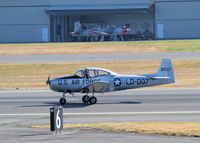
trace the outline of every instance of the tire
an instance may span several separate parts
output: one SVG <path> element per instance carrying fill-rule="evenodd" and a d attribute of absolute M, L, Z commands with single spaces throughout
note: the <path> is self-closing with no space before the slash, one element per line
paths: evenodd
<path fill-rule="evenodd" d="M 92 104 L 96 104 L 97 100 L 97 98 L 93 96 L 92 96 L 89 101 L 91 105 Z"/>
<path fill-rule="evenodd" d="M 66 104 L 66 99 L 65 98 L 61 98 L 60 101 L 61 106 L 62 105 Z"/>
<path fill-rule="evenodd" d="M 86 95 L 85 94 L 82 98 L 83 103 L 88 103 L 88 102 L 90 98 L 90 97 Z"/>

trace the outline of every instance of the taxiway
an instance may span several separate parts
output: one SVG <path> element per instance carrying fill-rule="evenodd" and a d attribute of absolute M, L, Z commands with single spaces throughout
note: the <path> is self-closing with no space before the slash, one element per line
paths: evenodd
<path fill-rule="evenodd" d="M 0 55 L 0 64 L 8 64 L 27 63 L 55 63 L 74 62 L 83 62 L 102 61 L 114 61 L 133 60 L 142 60 L 155 59 L 159 59 L 159 60 L 165 57 L 165 58 L 178 59 L 200 59 L 200 53 L 198 52 L 176 52 L 174 53 L 134 53 L 122 54 L 124 53 L 118 54 L 75 54 L 47 55 Z"/>

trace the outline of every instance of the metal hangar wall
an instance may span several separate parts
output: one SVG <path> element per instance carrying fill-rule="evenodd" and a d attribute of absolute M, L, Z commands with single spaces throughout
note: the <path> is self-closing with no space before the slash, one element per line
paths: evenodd
<path fill-rule="evenodd" d="M 126 24 L 129 25 L 132 33 L 143 32 L 147 29 L 151 31 L 156 39 L 170 39 L 193 38 L 200 38 L 200 27 L 199 29 L 200 21 L 200 1 L 196 0 L 122 0 L 101 0 L 103 1 L 95 0 L 55 0 L 5 0 L 1 0 L 0 3 L 0 43 L 21 42 L 61 42 L 70 41 L 70 32 L 73 32 L 74 28 L 74 22 L 77 20 L 90 26 L 96 25 L 117 25 L 117 26 Z"/>

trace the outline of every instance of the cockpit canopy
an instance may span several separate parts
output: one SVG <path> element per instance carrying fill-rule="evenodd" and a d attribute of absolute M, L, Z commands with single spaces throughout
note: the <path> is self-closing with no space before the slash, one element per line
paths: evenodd
<path fill-rule="evenodd" d="M 81 69 L 76 72 L 75 75 L 80 78 L 91 78 L 101 76 L 113 75 L 117 75 L 118 74 L 111 71 L 105 69 L 97 68 L 87 68 L 85 69 Z"/>

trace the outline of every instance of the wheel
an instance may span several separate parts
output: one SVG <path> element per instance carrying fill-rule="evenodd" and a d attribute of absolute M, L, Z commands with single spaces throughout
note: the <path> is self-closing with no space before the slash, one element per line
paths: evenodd
<path fill-rule="evenodd" d="M 84 95 L 82 98 L 83 103 L 88 103 L 88 102 L 90 98 L 88 95 Z"/>
<path fill-rule="evenodd" d="M 60 99 L 60 104 L 62 105 L 66 104 L 66 99 L 64 97 Z"/>
<path fill-rule="evenodd" d="M 97 98 L 93 96 L 92 96 L 89 101 L 91 105 L 92 104 L 96 104 L 97 100 Z"/>

